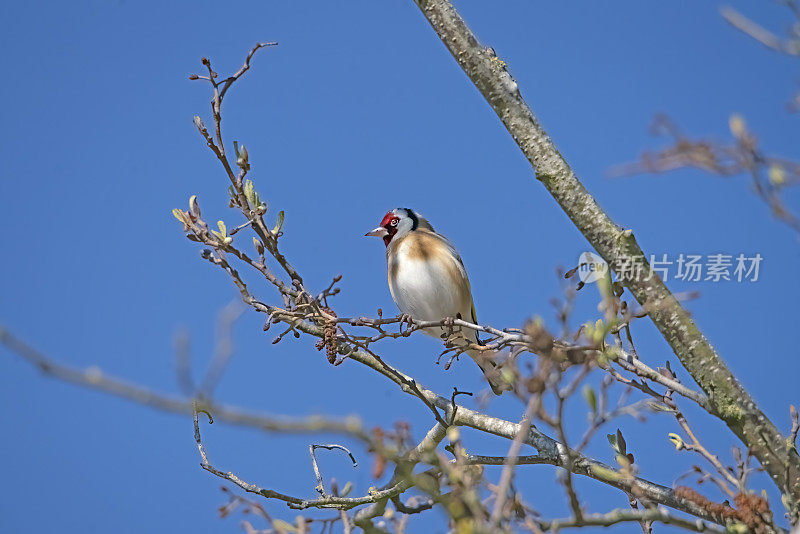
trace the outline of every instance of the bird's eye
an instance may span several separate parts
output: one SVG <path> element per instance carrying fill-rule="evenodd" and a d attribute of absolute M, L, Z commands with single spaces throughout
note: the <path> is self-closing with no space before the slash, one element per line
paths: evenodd
<path fill-rule="evenodd" d="M 396 226 L 398 223 L 398 219 L 393 219 L 390 224 L 392 225 L 390 226 Z"/>

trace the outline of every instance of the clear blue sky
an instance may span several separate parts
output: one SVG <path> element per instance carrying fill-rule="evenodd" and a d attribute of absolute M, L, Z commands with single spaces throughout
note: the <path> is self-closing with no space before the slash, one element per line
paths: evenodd
<path fill-rule="evenodd" d="M 227 137 L 247 143 L 258 189 L 272 207 L 287 210 L 283 248 L 313 287 L 322 289 L 337 272 L 344 275 L 337 311 L 359 315 L 396 310 L 386 287 L 382 244 L 362 237 L 392 206 L 415 206 L 457 245 L 469 270 L 480 320 L 500 326 L 518 326 L 535 313 L 552 322 L 551 298 L 560 294 L 555 266 L 572 266 L 588 245 L 547 194 L 498 120 L 446 51 L 412 2 L 13 2 L 5 6 L 0 42 L 4 51 L 0 145 L 0 322 L 54 358 L 79 366 L 98 365 L 107 372 L 176 393 L 171 336 L 180 325 L 190 330 L 197 365 L 208 360 L 216 312 L 236 295 L 228 279 L 202 261 L 169 212 L 197 193 L 206 215 L 238 222 L 226 205 L 225 178 L 192 125 L 192 115 L 208 113 L 206 86 L 187 79 L 207 54 L 221 74 L 236 68 L 257 40 L 278 40 L 281 46 L 261 52 L 246 80 L 234 88 L 226 101 Z M 743 179 L 720 180 L 697 172 L 675 172 L 667 176 L 609 179 L 607 169 L 661 143 L 645 133 L 654 113 L 667 112 L 690 133 L 725 139 L 730 112 L 741 112 L 766 146 L 783 156 L 797 155 L 798 121 L 784 107 L 797 88 L 797 64 L 750 41 L 721 21 L 717 2 L 582 2 L 460 1 L 457 5 L 480 38 L 508 62 L 527 99 L 589 190 L 620 224 L 633 228 L 648 254 L 761 254 L 764 258 L 758 283 L 669 283 L 676 290 L 702 292 L 688 307 L 720 353 L 776 423 L 786 429 L 789 402 L 798 403 L 797 303 L 800 298 L 798 243 L 791 231 L 774 221 Z M 189 417 L 168 415 L 44 378 L 16 357 L 0 349 L 0 448 L 4 478 L 0 494 L 0 530 L 7 532 L 238 532 L 237 519 L 217 519 L 220 481 L 199 469 Z M 248 314 L 236 327 L 237 354 L 218 393 L 219 399 L 269 412 L 299 415 L 360 413 L 369 426 L 407 419 L 419 438 L 431 422 L 424 407 L 355 363 L 330 367 L 308 338 L 273 346 L 255 314 Z M 265 486 L 308 496 L 315 491 L 306 445 L 331 438 L 285 437 L 215 425 L 204 432 L 213 461 Z M 696 459 L 674 452 L 666 437 L 675 425 L 663 418 L 641 425 L 631 420 L 619 421 L 644 476 L 667 485 Z M 423 336 L 386 348 L 385 358 L 439 391 L 477 388 L 479 372 L 466 361 L 447 372 L 432 364 L 439 346 Z M 520 468 L 520 487 L 528 500 L 549 517 L 567 514 L 562 490 L 548 466 Z M 365 451 L 357 449 L 362 466 L 353 471 L 339 455 L 325 455 L 325 475 L 353 481 L 359 494 L 372 485 Z M 675 357 L 647 323 L 635 329 L 643 359 L 655 365 Z M 581 480 L 580 495 L 594 513 L 627 503 L 612 491 Z M 779 30 L 789 22 L 775 2 L 733 2 L 746 13 Z M 733 439 L 718 423 L 695 419 L 707 444 L 727 460 Z M 474 453 L 503 453 L 508 443 L 466 435 Z M 488 408 L 497 415 L 518 420 L 523 408 L 505 398 Z M 595 292 L 582 292 L 576 322 L 592 317 Z M 571 406 L 573 440 L 582 434 L 584 405 Z M 607 462 L 613 458 L 601 435 L 591 452 Z M 296 515 L 277 502 L 267 509 L 286 520 Z M 270 289 L 252 286 L 267 299 Z"/>

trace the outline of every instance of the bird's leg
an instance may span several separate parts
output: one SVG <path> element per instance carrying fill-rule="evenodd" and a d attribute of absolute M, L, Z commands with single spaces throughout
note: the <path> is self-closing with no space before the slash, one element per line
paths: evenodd
<path fill-rule="evenodd" d="M 446 344 L 454 335 L 455 333 L 455 318 L 451 317 L 445 317 L 442 322 L 442 327 L 443 333 L 441 337 L 446 340 Z M 458 314 L 458 315 L 460 319 L 460 314 Z"/>

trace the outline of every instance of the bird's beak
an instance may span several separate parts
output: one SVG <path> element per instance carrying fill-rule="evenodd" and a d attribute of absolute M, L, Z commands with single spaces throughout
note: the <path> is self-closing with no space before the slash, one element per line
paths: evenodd
<path fill-rule="evenodd" d="M 370 236 L 383 237 L 388 235 L 388 231 L 385 227 L 381 226 L 380 226 L 367 233 L 366 232 L 365 236 Z"/>

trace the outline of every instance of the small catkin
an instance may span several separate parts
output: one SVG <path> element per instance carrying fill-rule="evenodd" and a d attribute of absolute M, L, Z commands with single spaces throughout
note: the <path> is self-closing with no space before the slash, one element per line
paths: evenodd
<path fill-rule="evenodd" d="M 326 352 L 329 363 L 334 364 L 336 361 L 338 350 L 337 335 L 337 328 L 336 323 L 331 321 L 326 323 L 324 327 L 324 345 L 326 348 Z M 332 310 L 328 308 L 324 308 L 324 311 L 333 317 L 337 317 L 336 313 Z"/>
<path fill-rule="evenodd" d="M 756 494 L 739 493 L 734 497 L 735 509 L 726 503 L 717 503 L 707 498 L 693 489 L 685 486 L 678 486 L 674 491 L 677 497 L 693 503 L 704 509 L 711 515 L 723 521 L 737 521 L 742 523 L 756 534 L 765 534 L 772 531 L 772 514 L 767 500 Z"/>

